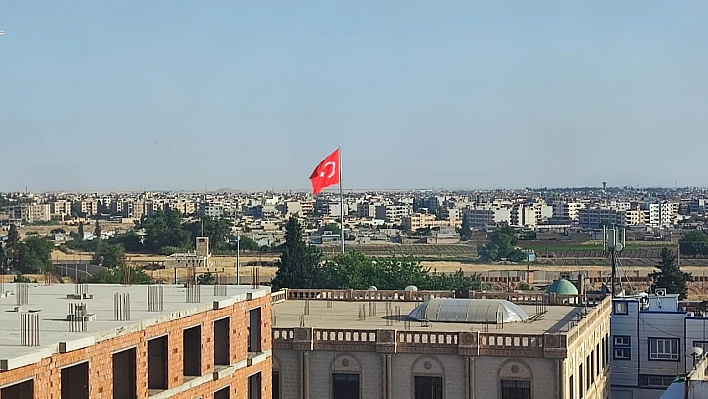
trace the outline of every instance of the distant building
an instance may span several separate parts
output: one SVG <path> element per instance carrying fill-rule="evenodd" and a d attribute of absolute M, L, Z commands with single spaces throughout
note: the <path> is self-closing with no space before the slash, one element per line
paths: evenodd
<path fill-rule="evenodd" d="M 77 214 L 81 215 L 90 216 L 97 215 L 99 212 L 99 200 L 88 199 L 84 200 L 75 201 L 72 205 L 72 210 Z"/>
<path fill-rule="evenodd" d="M 412 215 L 403 217 L 401 221 L 403 228 L 410 231 L 415 231 L 419 229 L 428 229 L 446 227 L 458 227 L 462 224 L 460 220 L 445 220 L 439 219 L 434 215 L 429 214 L 413 213 Z"/>
<path fill-rule="evenodd" d="M 376 219 L 380 219 L 388 221 L 390 223 L 401 223 L 403 218 L 412 214 L 412 205 L 376 205 Z"/>
<path fill-rule="evenodd" d="M 509 223 L 511 220 L 511 209 L 506 207 L 502 208 L 502 207 L 481 206 L 481 207 L 468 208 L 463 211 L 463 217 L 466 218 L 471 228 L 480 229 L 484 229 L 488 227 L 503 223 Z"/>
<path fill-rule="evenodd" d="M 66 218 L 70 218 L 72 213 L 72 205 L 70 201 L 61 199 L 50 203 L 50 208 L 51 218 L 57 220 L 63 220 Z"/>
<path fill-rule="evenodd" d="M 51 221 L 51 208 L 50 204 L 21 204 L 8 207 L 7 210 L 8 218 L 10 222 L 21 223 L 30 223 L 47 221 Z"/>

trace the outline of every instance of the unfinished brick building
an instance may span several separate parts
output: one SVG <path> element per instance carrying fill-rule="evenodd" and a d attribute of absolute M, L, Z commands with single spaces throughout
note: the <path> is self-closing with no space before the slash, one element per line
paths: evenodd
<path fill-rule="evenodd" d="M 158 286 L 5 284 L 0 298 L 0 399 L 60 399 L 139 398 L 266 399 L 271 397 L 271 295 L 268 287 L 251 288 L 244 286 L 190 286 L 164 285 Z"/>

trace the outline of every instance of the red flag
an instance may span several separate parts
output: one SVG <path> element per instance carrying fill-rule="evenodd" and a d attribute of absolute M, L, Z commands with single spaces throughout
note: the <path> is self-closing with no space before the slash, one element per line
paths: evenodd
<path fill-rule="evenodd" d="M 319 163 L 309 178 L 312 184 L 313 194 L 321 193 L 322 189 L 339 183 L 339 172 L 340 168 L 339 161 L 339 148 Z"/>

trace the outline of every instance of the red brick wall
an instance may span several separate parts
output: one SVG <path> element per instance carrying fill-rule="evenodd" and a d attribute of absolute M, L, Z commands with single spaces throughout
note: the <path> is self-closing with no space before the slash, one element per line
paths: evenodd
<path fill-rule="evenodd" d="M 90 347 L 63 354 L 58 353 L 35 364 L 8 371 L 0 372 L 0 386 L 8 385 L 21 380 L 34 377 L 34 397 L 38 399 L 61 399 L 61 368 L 85 361 L 89 361 L 90 399 L 110 399 L 112 395 L 112 353 L 133 347 L 137 347 L 136 354 L 137 398 L 147 398 L 148 391 L 147 372 L 147 342 L 151 339 L 168 333 L 168 388 L 173 388 L 183 384 L 182 365 L 182 343 L 183 329 L 202 324 L 202 376 L 214 371 L 213 341 L 213 321 L 227 316 L 230 317 L 231 333 L 230 341 L 232 365 L 247 358 L 248 310 L 260 306 L 262 310 L 262 347 L 264 351 L 271 348 L 271 303 L 270 294 L 250 301 L 240 302 L 232 306 L 217 310 L 212 310 L 152 326 L 142 331 L 128 334 L 100 342 Z M 262 399 L 271 398 L 271 377 L 272 363 L 270 359 L 253 366 L 241 369 L 222 379 L 206 383 L 173 397 L 178 398 L 193 399 L 201 396 L 205 399 L 211 399 L 213 392 L 231 384 L 231 398 L 247 399 L 247 377 L 259 371 L 262 373 Z"/>

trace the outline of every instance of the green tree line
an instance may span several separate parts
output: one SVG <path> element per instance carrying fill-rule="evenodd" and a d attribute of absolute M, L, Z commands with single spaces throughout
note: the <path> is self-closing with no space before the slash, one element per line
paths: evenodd
<path fill-rule="evenodd" d="M 330 259 L 325 259 L 319 248 L 306 244 L 302 235 L 302 227 L 296 218 L 290 218 L 286 227 L 286 240 L 280 258 L 280 266 L 272 283 L 274 289 L 289 288 L 367 289 L 372 286 L 386 290 L 400 290 L 412 284 L 422 290 L 449 290 L 461 288 L 481 289 L 482 284 L 477 275 L 465 276 L 462 270 L 450 274 L 440 273 L 424 267 L 413 257 L 401 257 L 373 258 L 354 250 L 339 254 Z"/>

